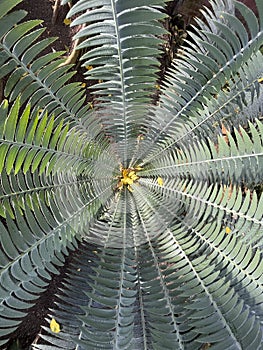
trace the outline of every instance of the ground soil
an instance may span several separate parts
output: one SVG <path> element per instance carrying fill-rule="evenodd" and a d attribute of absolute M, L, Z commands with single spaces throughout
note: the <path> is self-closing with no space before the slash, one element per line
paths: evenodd
<path fill-rule="evenodd" d="M 12 350 L 29 350 L 32 342 L 37 340 L 38 335 L 41 330 L 44 320 L 48 313 L 48 309 L 54 305 L 56 290 L 61 286 L 62 280 L 65 276 L 68 267 L 74 256 L 76 252 L 65 258 L 65 263 L 63 267 L 58 267 L 59 275 L 54 275 L 47 291 L 41 296 L 36 304 L 30 309 L 30 313 L 24 320 L 21 325 L 12 335 L 8 344 L 1 349 Z M 26 19 L 43 19 L 43 27 L 47 27 L 43 37 L 55 36 L 59 39 L 48 49 L 58 51 L 65 50 L 65 56 L 69 54 L 73 49 L 74 43 L 72 39 L 78 28 L 71 28 L 63 23 L 68 10 L 68 5 L 60 7 L 57 18 L 55 23 L 52 23 L 53 6 L 56 0 L 24 0 L 17 8 L 26 10 L 28 13 Z M 172 59 L 176 53 L 177 48 L 181 45 L 186 35 L 186 31 L 193 21 L 193 16 L 197 15 L 199 9 L 202 4 L 207 4 L 207 0 L 176 0 L 168 3 L 168 13 L 172 17 L 164 24 L 170 33 L 166 38 L 166 42 L 164 46 L 164 53 L 161 59 L 161 80 L 164 72 L 171 63 Z M 84 82 L 85 80 L 84 76 L 85 70 L 78 65 L 78 72 L 72 80 Z M 254 0 L 242 0 L 253 9 L 255 7 Z M 87 86 L 92 83 L 88 82 Z"/>

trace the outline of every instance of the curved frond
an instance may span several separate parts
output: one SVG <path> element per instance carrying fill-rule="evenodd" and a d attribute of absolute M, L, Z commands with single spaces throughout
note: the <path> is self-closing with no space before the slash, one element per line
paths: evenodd
<path fill-rule="evenodd" d="M 189 178 L 214 182 L 223 182 L 226 184 L 239 184 L 243 183 L 247 186 L 254 186 L 261 183 L 263 178 L 262 169 L 263 142 L 262 138 L 263 126 L 261 121 L 255 119 L 255 123 L 248 122 L 249 128 L 245 129 L 241 127 L 238 129 L 233 128 L 232 132 L 226 130 L 224 136 L 218 136 L 216 141 L 213 142 L 212 138 L 195 141 L 185 145 L 171 149 L 162 156 L 151 163 L 151 167 L 144 169 L 141 173 L 142 176 L 148 176 L 148 174 L 159 176 L 176 176 L 182 179 Z"/>
<path fill-rule="evenodd" d="M 62 52 L 49 53 L 41 56 L 41 52 L 49 46 L 54 40 L 53 38 L 37 41 L 44 29 L 35 29 L 42 21 L 32 21 L 17 23 L 25 16 L 25 12 L 17 11 L 6 15 L 0 19 L 1 30 L 0 33 L 0 47 L 1 57 L 0 78 L 4 77 L 8 75 L 8 79 L 4 89 L 5 96 L 13 101 L 21 94 L 21 105 L 29 101 L 32 107 L 46 109 L 50 114 L 54 114 L 57 124 L 63 119 L 68 122 L 73 126 L 77 126 L 82 129 L 82 133 L 87 133 L 89 137 L 98 134 L 101 129 L 95 119 L 91 117 L 88 105 L 84 105 L 85 97 L 83 96 L 84 90 L 79 83 L 67 83 L 74 73 L 67 70 L 71 67 L 63 64 L 65 59 L 61 57 Z"/>
<path fill-rule="evenodd" d="M 62 121 L 56 126 L 54 116 L 48 117 L 47 112 L 42 112 L 38 110 L 32 115 L 29 104 L 21 114 L 20 110 L 20 99 L 19 97 L 8 111 L 8 102 L 4 101 L 1 106 L 2 127 L 0 137 L 0 151 L 1 155 L 0 172 L 4 169 L 9 176 L 13 171 L 15 176 L 20 170 L 26 173 L 29 169 L 33 174 L 38 168 L 39 176 L 45 171 L 48 174 L 56 172 L 67 164 L 67 166 L 78 168 L 81 163 L 86 163 L 90 160 L 83 156 L 84 152 L 82 148 L 87 147 L 83 140 L 74 129 L 69 130 L 69 125 Z M 69 149 L 68 140 L 77 138 L 78 142 L 71 144 Z"/>
<path fill-rule="evenodd" d="M 127 2 L 121 1 L 105 0 L 101 1 L 78 1 L 69 12 L 68 16 L 82 13 L 73 21 L 72 25 L 84 25 L 75 38 L 81 38 L 83 42 L 77 47 L 89 50 L 82 56 L 83 66 L 92 68 L 87 71 L 87 78 L 99 81 L 94 87 L 100 96 L 98 107 L 102 108 L 99 115 L 107 131 L 119 144 L 122 164 L 128 166 L 128 150 L 127 140 L 136 138 L 138 134 L 143 133 L 145 129 L 145 116 L 148 112 L 151 95 L 155 89 L 157 58 L 160 53 L 158 46 L 161 42 L 160 35 L 165 32 L 158 20 L 165 16 L 157 8 L 165 4 L 163 0 L 154 1 L 150 0 Z"/>
<path fill-rule="evenodd" d="M 208 117 L 204 111 L 211 104 L 217 104 L 216 97 L 232 79 L 236 85 L 225 98 L 225 103 L 231 103 L 233 98 L 240 96 L 242 102 L 242 95 L 248 88 L 252 88 L 257 79 L 262 76 L 262 67 L 258 64 L 259 58 L 252 59 L 254 55 L 258 55 L 258 51 L 263 42 L 263 36 L 262 25 L 254 15 L 244 18 L 245 23 L 249 30 L 248 33 L 244 24 L 238 20 L 232 21 L 232 15 L 225 10 L 227 1 L 213 3 L 217 9 L 213 14 L 208 10 L 205 17 L 208 23 L 201 31 L 197 28 L 198 35 L 191 35 L 195 43 L 188 42 L 189 47 L 184 47 L 180 60 L 176 60 L 175 64 L 168 73 L 166 81 L 163 88 L 159 106 L 157 106 L 151 122 L 154 127 L 149 134 L 150 144 L 145 152 L 149 153 L 150 147 L 158 142 L 157 151 L 151 152 L 142 164 L 146 163 L 159 156 L 163 151 L 179 142 L 184 138 L 186 142 L 195 135 L 196 130 L 205 122 L 206 131 L 209 126 L 209 119 L 214 116 L 214 112 Z M 259 6 L 258 11 L 262 11 L 263 7 Z"/>

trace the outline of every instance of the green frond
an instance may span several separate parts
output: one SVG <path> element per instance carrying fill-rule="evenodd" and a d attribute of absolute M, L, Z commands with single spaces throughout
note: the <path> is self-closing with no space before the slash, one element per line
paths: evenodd
<path fill-rule="evenodd" d="M 1 263 L 1 309 L 5 317 L 1 319 L 0 329 L 4 328 L 3 334 L 7 335 L 13 331 L 22 322 L 20 313 L 23 310 L 27 311 L 29 307 L 29 301 L 39 297 L 35 293 L 34 285 L 40 286 L 39 293 L 43 293 L 47 286 L 46 282 L 43 284 L 42 278 L 50 280 L 50 273 L 56 273 L 56 269 L 54 265 L 58 265 L 63 260 L 63 256 L 70 246 L 76 247 L 77 243 L 88 229 L 89 222 L 95 216 L 105 197 L 105 189 L 100 193 L 93 193 L 88 189 L 88 199 L 82 196 L 87 190 L 85 183 L 83 188 L 72 184 L 65 186 L 57 186 L 56 191 L 49 193 L 47 188 L 43 190 L 36 188 L 31 190 L 36 196 L 25 194 L 24 210 L 15 206 L 14 211 L 16 221 L 13 220 L 7 212 L 6 217 L 6 228 L 1 222 L 1 236 L 0 240 L 2 252 Z M 21 284 L 27 274 L 28 276 L 27 281 L 33 284 L 32 291 L 30 287 L 26 293 Z M 16 304 L 18 309 L 17 314 L 9 308 L 15 307 Z M 6 291 L 6 285 L 7 278 L 11 281 Z M 79 191 L 79 197 L 75 198 L 76 191 Z M 14 279 L 22 282 L 15 284 Z M 15 314 L 16 321 L 12 320 Z M 11 289 L 14 294 L 10 294 Z M 70 200 L 74 197 L 74 201 Z M 26 264 L 24 268 L 23 262 Z"/>
<path fill-rule="evenodd" d="M 9 0 L 3 0 L 1 3 L 1 13 L 0 18 L 4 17 L 4 16 L 18 4 L 21 3 L 22 0 L 13 0 L 7 1 Z"/>
<path fill-rule="evenodd" d="M 49 114 L 54 114 L 57 124 L 63 119 L 73 126 L 77 126 L 91 138 L 91 135 L 100 133 L 100 128 L 95 119 L 90 118 L 89 123 L 86 122 L 89 107 L 84 104 L 85 97 L 83 97 L 84 91 L 80 83 L 67 83 L 75 72 L 68 72 L 70 66 L 64 65 L 65 59 L 61 57 L 62 52 L 49 53 L 41 56 L 41 52 L 49 46 L 55 39 L 50 38 L 37 41 L 44 29 L 35 29 L 42 21 L 32 21 L 17 23 L 25 16 L 25 12 L 17 11 L 6 15 L 0 19 L 1 30 L 0 35 L 1 40 L 0 45 L 1 59 L 0 78 L 4 77 L 8 75 L 8 79 L 5 87 L 4 94 L 10 101 L 14 101 L 20 94 L 21 104 L 29 101 L 32 107 L 46 109 Z"/>
<path fill-rule="evenodd" d="M 30 170 L 33 174 L 37 170 L 40 176 L 44 171 L 48 175 L 58 171 L 65 166 L 78 168 L 82 164 L 87 164 L 91 161 L 83 156 L 83 150 L 87 145 L 77 131 L 73 129 L 69 130 L 69 125 L 62 121 L 56 126 L 54 116 L 48 117 L 47 112 L 39 110 L 32 114 L 28 104 L 22 113 L 20 110 L 20 97 L 13 104 L 11 108 L 8 108 L 8 103 L 5 99 L 0 107 L 2 114 L 2 125 L 0 133 L 0 152 L 1 156 L 0 167 L 0 174 L 4 168 L 8 177 L 13 171 L 15 176 L 20 170 L 24 173 Z M 70 145 L 70 149 L 67 144 L 69 138 L 75 138 L 79 141 Z"/>
<path fill-rule="evenodd" d="M 239 184 L 243 183 L 247 186 L 254 186 L 261 183 L 263 178 L 262 170 L 263 142 L 262 138 L 263 126 L 261 121 L 255 119 L 255 123 L 248 122 L 249 128 L 244 129 L 241 126 L 238 130 L 234 128 L 231 132 L 228 130 L 224 136 L 217 136 L 217 140 L 213 141 L 212 139 L 194 141 L 181 147 L 176 147 L 169 150 L 157 159 L 151 163 L 151 167 L 145 169 L 141 174 L 146 177 L 149 174 L 159 176 L 176 176 L 182 179 L 187 178 L 216 182 L 222 182 L 226 184 Z"/>
<path fill-rule="evenodd" d="M 258 52 L 263 42 L 263 33 L 259 26 L 259 22 L 255 15 L 247 16 L 243 19 L 250 32 L 248 32 L 244 24 L 237 19 L 233 22 L 231 15 L 225 11 L 226 0 L 222 3 L 218 2 L 214 3 L 220 10 L 213 14 L 208 10 L 205 17 L 209 25 L 205 25 L 201 32 L 197 27 L 197 34 L 191 34 L 195 44 L 189 41 L 187 47 L 183 48 L 180 58 L 175 61 L 173 66 L 168 73 L 162 92 L 160 103 L 156 108 L 151 124 L 153 131 L 148 134 L 152 144 L 158 143 L 158 152 L 154 151 L 145 161 L 145 163 L 163 152 L 162 146 L 164 136 L 167 149 L 185 138 L 185 143 L 194 136 L 196 131 L 204 122 L 204 128 L 208 129 L 210 121 L 215 121 L 215 115 L 207 116 L 205 111 L 208 105 L 215 103 L 217 105 L 216 96 L 226 89 L 226 85 L 231 84 L 230 91 L 224 98 L 225 105 L 231 104 L 234 97 L 237 102 L 248 89 L 254 94 L 254 85 L 262 74 L 261 62 L 263 57 Z M 231 79 L 235 82 L 236 86 L 232 86 Z M 259 6 L 258 11 L 262 11 L 263 7 Z M 149 146 L 145 151 L 149 153 Z M 241 107 L 245 102 L 240 102 Z"/>
<path fill-rule="evenodd" d="M 93 79 L 100 82 L 93 86 L 99 96 L 103 96 L 103 101 L 100 97 L 98 107 L 105 108 L 99 115 L 108 133 L 114 137 L 117 143 L 123 140 L 121 147 L 122 155 L 122 163 L 127 164 L 128 153 L 126 140 L 133 137 L 134 133 L 141 134 L 151 97 L 155 89 L 157 68 L 158 64 L 157 57 L 161 54 L 158 46 L 162 43 L 160 36 L 165 32 L 161 25 L 158 21 L 164 18 L 164 14 L 158 11 L 158 7 L 165 5 L 163 0 L 154 1 L 150 0 L 131 2 L 105 0 L 101 1 L 78 1 L 68 13 L 69 17 L 81 13 L 78 17 L 72 21 L 72 25 L 80 25 L 84 26 L 74 38 L 83 39 L 77 48 L 89 50 L 82 55 L 83 66 L 91 68 L 86 73 L 88 79 Z M 116 136 L 111 130 L 115 122 L 119 125 Z"/>
<path fill-rule="evenodd" d="M 204 212 L 195 205 L 192 206 L 204 220 L 199 220 L 197 215 L 187 207 L 187 201 L 184 201 L 184 212 L 190 213 L 184 217 L 178 217 L 178 210 L 167 206 L 167 201 L 161 200 L 158 196 L 155 200 L 159 208 L 154 217 L 156 227 L 163 226 L 163 233 L 156 239 L 158 243 L 154 245 L 155 254 L 164 250 L 165 254 L 161 260 L 169 272 L 168 277 L 171 284 L 166 284 L 167 288 L 172 289 L 178 299 L 181 291 L 183 296 L 191 296 L 191 302 L 187 301 L 186 310 L 191 310 L 192 314 L 187 316 L 186 323 L 190 329 L 193 324 L 200 326 L 199 317 L 209 330 L 210 336 L 201 335 L 200 342 L 220 342 L 220 346 L 227 348 L 231 344 L 241 349 L 244 343 L 249 342 L 242 333 L 242 327 L 235 321 L 234 310 L 240 297 L 249 298 L 244 315 L 248 325 L 251 321 L 250 316 L 256 314 L 255 325 L 257 336 L 255 343 L 260 344 L 262 337 L 259 324 L 262 313 L 262 286 L 261 282 L 262 274 L 262 264 L 259 251 L 255 254 L 255 258 L 251 262 L 252 250 L 237 242 L 234 231 L 231 235 L 227 235 L 221 228 L 220 216 L 215 216 L 210 224 L 206 224 L 206 218 L 210 219 L 213 214 L 207 204 Z M 223 279 L 219 276 L 223 269 L 225 280 L 231 298 L 234 294 L 232 288 L 235 288 L 236 300 L 233 304 L 233 315 L 225 313 L 224 308 L 220 306 L 221 301 L 217 297 L 217 288 L 214 287 Z M 217 313 L 219 322 L 218 326 L 214 323 L 210 325 L 210 315 Z M 167 224 L 167 218 L 171 216 L 173 210 L 173 217 L 179 221 L 175 225 Z M 143 193 L 143 197 L 148 206 L 157 207 L 147 201 L 148 193 Z M 240 281 L 250 280 L 246 286 Z M 178 267 L 171 265 L 175 261 L 179 263 Z M 184 303 L 179 298 L 180 308 Z M 138 196 L 144 192 L 140 189 Z M 141 207 L 141 213 L 146 212 Z M 151 223 L 151 230 L 155 227 Z M 252 294 L 258 298 L 253 299 Z M 195 341 L 199 342 L 199 336 Z M 171 232 L 168 226 L 172 227 Z M 232 281 L 235 275 L 235 282 Z M 186 315 L 185 310 L 182 315 Z M 247 286 L 249 290 L 245 291 Z M 222 294 L 226 293 L 225 289 Z"/>
<path fill-rule="evenodd" d="M 42 336 L 60 349 L 60 339 L 76 341 L 80 346 L 87 347 L 112 349 L 118 338 L 116 334 L 119 326 L 125 336 L 124 343 L 118 343 L 118 348 L 132 347 L 173 349 L 198 348 L 198 344 L 211 343 L 217 348 L 217 343 L 225 347 L 242 349 L 250 343 L 257 348 L 261 342 L 260 319 L 262 312 L 262 262 L 258 251 L 252 260 L 253 252 L 235 238 L 234 233 L 230 235 L 221 230 L 221 223 L 215 229 L 215 222 L 208 224 L 204 221 L 184 219 L 178 217 L 178 208 L 174 209 L 173 217 L 177 219 L 176 224 L 170 225 L 171 229 L 167 227 L 167 214 L 172 207 L 167 208 L 167 202 L 153 198 L 141 189 L 134 192 L 137 214 L 126 217 L 134 231 L 145 237 L 145 241 L 134 252 L 134 248 L 110 249 L 93 248 L 93 253 L 86 250 L 82 252 L 85 263 L 80 265 L 80 258 L 75 262 L 65 287 L 59 297 L 58 310 L 53 310 L 52 314 L 66 330 L 54 338 Z M 67 303 L 72 303 L 71 296 L 78 299 L 77 318 L 68 313 Z M 76 278 L 83 291 L 76 296 L 71 285 Z M 136 327 L 138 318 L 142 329 L 145 333 L 136 336 Z M 253 339 L 243 331 L 246 327 L 253 327 Z M 87 277 L 76 277 L 83 267 Z M 67 326 L 68 321 L 72 316 L 74 325 L 73 329 Z M 158 237 L 152 238 L 152 230 L 159 232 Z M 154 210 L 154 218 L 145 208 Z M 135 345 L 129 342 L 136 339 L 140 341 Z M 221 271 L 225 271 L 224 278 L 220 277 Z M 219 192 L 217 198 L 221 197 L 223 192 Z M 158 212 L 155 201 L 159 203 Z M 114 231 L 112 225 L 109 234 Z M 245 322 L 240 325 L 240 318 Z M 118 305 L 118 297 L 122 301 Z M 246 303 L 240 302 L 241 297 Z M 85 306 L 79 301 L 84 300 Z M 198 214 L 205 217 L 202 212 Z"/>

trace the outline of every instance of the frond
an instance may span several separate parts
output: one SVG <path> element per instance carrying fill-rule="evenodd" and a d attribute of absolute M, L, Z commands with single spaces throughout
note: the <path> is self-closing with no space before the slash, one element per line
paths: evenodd
<path fill-rule="evenodd" d="M 201 344 L 210 343 L 216 348 L 242 349 L 251 342 L 255 349 L 261 344 L 262 334 L 260 327 L 260 320 L 262 316 L 262 263 L 259 252 L 254 252 L 235 237 L 234 233 L 226 234 L 219 220 L 208 223 L 204 220 L 200 222 L 197 218 L 188 220 L 178 216 L 178 207 L 174 208 L 174 200 L 167 208 L 167 202 L 141 189 L 134 188 L 134 198 L 137 213 L 127 214 L 124 219 L 128 221 L 127 236 L 123 238 L 123 246 L 117 249 L 106 246 L 112 244 L 111 238 L 117 230 L 114 226 L 114 218 L 108 230 L 109 240 L 103 247 L 93 247 L 93 252 L 83 248 L 81 259 L 76 259 L 71 269 L 64 288 L 59 294 L 57 306 L 52 312 L 51 316 L 56 318 L 65 329 L 54 338 L 46 326 L 45 330 L 50 335 L 44 335 L 43 339 L 60 349 L 66 341 L 75 343 L 84 348 L 89 346 L 100 349 L 124 348 L 165 349 L 197 349 Z M 144 243 L 140 242 L 139 246 L 126 248 L 124 244 L 132 227 L 141 239 L 144 235 Z M 77 308 L 73 314 L 70 305 L 75 298 Z M 167 224 L 167 218 L 172 212 L 175 222 Z M 253 339 L 250 333 L 245 334 L 244 328 L 253 330 Z M 207 212 L 198 214 L 206 217 L 211 209 L 207 206 Z M 76 282 L 79 288 L 76 295 L 73 286 Z M 37 345 L 35 349 L 44 349 L 44 345 Z M 158 232 L 157 236 L 153 238 L 152 231 Z M 74 326 L 70 328 L 71 319 Z M 83 267 L 83 275 L 79 272 Z"/>
<path fill-rule="evenodd" d="M 92 87 L 96 90 L 96 94 L 100 95 L 98 107 L 102 109 L 98 113 L 108 134 L 112 136 L 118 144 L 122 163 L 128 167 L 128 154 L 132 147 L 128 149 L 127 140 L 134 145 L 137 136 L 145 131 L 145 116 L 148 112 L 151 96 L 155 90 L 157 59 L 160 54 L 158 46 L 161 42 L 160 35 L 165 32 L 159 21 L 165 16 L 157 9 L 164 4 L 163 0 L 154 1 L 150 0 L 128 2 L 106 0 L 102 1 L 78 1 L 69 12 L 68 17 L 81 13 L 71 24 L 84 26 L 75 37 L 83 39 L 77 48 L 89 50 L 82 56 L 83 66 L 93 68 L 87 71 L 87 78 L 100 81 Z"/>
<path fill-rule="evenodd" d="M 142 171 L 141 175 L 147 177 L 149 174 L 157 176 L 176 176 L 182 179 L 192 178 L 201 181 L 218 182 L 222 182 L 226 184 L 244 184 L 245 186 L 252 187 L 261 183 L 263 178 L 262 169 L 263 144 L 262 135 L 263 126 L 261 121 L 255 119 L 255 125 L 249 122 L 247 130 L 241 127 L 226 132 L 225 136 L 218 136 L 215 142 L 210 138 L 202 140 L 194 141 L 187 145 L 179 146 L 169 150 L 161 157 L 152 162 L 150 167 Z"/>
<path fill-rule="evenodd" d="M 2 123 L 0 139 L 1 146 L 0 147 L 1 156 L 0 173 L 4 167 L 8 176 L 13 171 L 15 176 L 22 169 L 24 174 L 30 169 L 33 174 L 39 166 L 39 175 L 46 171 L 47 175 L 58 170 L 66 164 L 70 167 L 77 167 L 82 162 L 87 163 L 88 160 L 82 156 L 84 147 L 87 147 L 74 129 L 69 131 L 69 125 L 62 121 L 56 126 L 54 122 L 54 116 L 49 119 L 46 111 L 42 115 L 40 110 L 36 111 L 32 117 L 29 104 L 21 114 L 20 109 L 20 97 L 14 103 L 9 109 L 7 99 L 2 103 L 1 108 Z M 71 149 L 67 144 L 70 133 L 74 134 L 69 138 L 77 138 L 79 142 L 71 145 Z"/>
<path fill-rule="evenodd" d="M 96 139 L 88 144 L 86 136 L 62 121 L 56 125 L 54 117 L 49 117 L 47 113 L 38 110 L 32 114 L 29 104 L 21 111 L 20 104 L 20 97 L 9 107 L 7 100 L 1 104 L 1 126 L 0 147 L 1 155 L 0 196 L 1 208 L 0 213 L 2 217 L 0 225 L 1 234 L 0 245 L 2 252 L 0 262 L 1 274 L 0 285 L 1 319 L 0 323 L 1 335 L 5 338 L 0 340 L 0 345 L 6 343 L 8 334 L 14 332 L 28 312 L 34 301 L 47 289 L 51 274 L 58 273 L 56 266 L 63 265 L 64 257 L 68 250 L 77 247 L 77 241 L 82 239 L 91 221 L 96 215 L 102 204 L 111 195 L 112 179 L 110 174 L 108 178 L 102 178 L 99 172 L 107 163 L 111 166 L 111 160 L 103 155 L 105 144 L 96 144 Z M 98 175 L 93 178 L 94 173 Z"/>
<path fill-rule="evenodd" d="M 42 280 L 49 280 L 51 272 L 56 273 L 55 265 L 60 264 L 68 247 L 77 247 L 77 240 L 81 240 L 86 233 L 89 223 L 96 214 L 105 198 L 105 189 L 100 193 L 92 193 L 85 184 L 81 187 L 71 181 L 70 185 L 63 186 L 63 183 L 55 187 L 55 191 L 51 191 L 52 187 L 48 189 L 30 188 L 34 195 L 29 196 L 24 190 L 25 202 L 22 207 L 14 206 L 15 222 L 7 212 L 5 224 L 1 223 L 1 236 L 0 241 L 2 253 L 1 260 L 1 279 L 0 283 L 1 289 L 1 323 L 2 335 L 9 335 L 22 321 L 22 311 L 29 308 L 30 301 L 39 297 L 35 293 L 34 285 L 42 287 L 37 291 L 41 294 L 47 287 L 47 283 Z M 24 283 L 28 281 L 33 284 L 31 290 L 28 286 L 26 293 Z M 0 344 L 5 344 L 7 339 L 3 339 Z M 17 311 L 11 309 L 17 304 Z M 74 197 L 78 191 L 79 197 Z M 86 192 L 88 199 L 83 196 Z M 9 281 L 8 288 L 5 282 Z"/>
<path fill-rule="evenodd" d="M 253 15 L 244 17 L 245 25 L 237 19 L 232 21 L 233 14 L 229 14 L 225 10 L 227 1 L 215 1 L 213 6 L 217 7 L 217 12 L 206 11 L 206 18 L 208 25 L 203 25 L 203 30 L 195 29 L 200 34 L 192 35 L 195 44 L 188 42 L 188 47 L 184 48 L 181 57 L 175 61 L 173 66 L 169 72 L 163 88 L 159 106 L 157 106 L 151 121 L 152 129 L 148 136 L 151 141 L 144 152 L 148 154 L 152 146 L 157 149 L 151 152 L 144 162 L 149 162 L 154 157 L 159 157 L 159 154 L 176 143 L 186 142 L 196 134 L 204 124 L 203 128 L 209 128 L 210 121 L 214 122 L 214 113 L 209 116 L 204 112 L 209 104 L 217 104 L 216 97 L 232 79 L 236 83 L 230 87 L 234 90 L 227 94 L 224 99 L 226 104 L 230 104 L 236 93 L 240 100 L 239 105 L 244 105 L 241 96 L 248 88 L 254 94 L 255 89 L 253 85 L 262 74 L 261 63 L 258 67 L 259 58 L 253 56 L 258 55 L 258 51 L 263 41 L 262 23 Z M 245 8 L 237 5 L 238 9 L 242 12 Z M 258 12 L 262 12 L 262 8 L 259 4 Z"/>
<path fill-rule="evenodd" d="M 173 196 L 163 193 L 163 197 L 159 196 L 154 193 L 148 193 L 141 188 L 137 190 L 137 197 L 148 206 L 157 209 L 151 221 L 155 221 L 155 225 L 162 234 L 156 238 L 157 243 L 153 240 L 155 254 L 165 253 L 160 260 L 167 272 L 166 288 L 171 289 L 169 296 L 174 296 L 173 302 L 176 303 L 178 297 L 179 309 L 184 303 L 179 296 L 191 296 L 191 301 L 187 301 L 186 310 L 182 311 L 182 318 L 186 317 L 185 323 L 190 329 L 193 324 L 199 327 L 200 321 L 207 325 L 207 339 L 204 333 L 200 338 L 204 342 L 212 343 L 220 340 L 220 346 L 227 348 L 232 344 L 233 348 L 242 348 L 247 341 L 243 335 L 240 325 L 236 323 L 234 314 L 226 314 L 217 294 L 218 283 L 226 283 L 219 294 L 229 293 L 229 298 L 233 297 L 233 288 L 235 289 L 236 299 L 233 303 L 233 308 L 237 306 L 241 295 L 243 300 L 247 298 L 245 317 L 248 325 L 251 321 L 250 316 L 256 314 L 258 318 L 253 321 L 257 330 L 257 339 L 255 343 L 260 344 L 262 337 L 259 325 L 262 313 L 262 286 L 260 280 L 262 276 L 262 264 L 259 251 L 254 255 L 245 243 L 237 243 L 236 230 L 227 235 L 222 223 L 222 216 L 219 212 L 227 201 L 226 194 L 223 198 L 217 212 L 211 210 L 209 203 L 198 204 L 194 195 L 189 208 L 187 200 L 180 201 L 180 196 Z M 193 333 L 189 330 L 187 335 L 193 343 L 200 341 L 198 335 L 194 336 L 196 330 L 192 329 Z M 218 318 L 224 325 L 210 324 L 210 317 L 217 314 Z M 204 193 L 203 189 L 198 191 L 197 186 L 190 186 L 184 190 L 187 194 L 196 188 L 196 193 Z M 241 282 L 245 278 L 250 280 L 247 285 L 251 287 L 252 295 Z M 215 198 L 215 192 L 209 189 L 206 194 L 211 194 L 211 198 Z M 173 204 L 180 202 L 182 206 L 181 215 L 179 209 Z M 174 218 L 175 222 L 167 222 L 167 218 Z M 241 214 L 240 223 L 246 221 Z M 153 229 L 153 222 L 150 227 L 149 236 Z M 253 214 L 254 202 L 249 213 Z M 148 213 L 142 206 L 141 213 Z M 181 319 L 179 314 L 176 318 L 180 324 Z M 245 229 L 247 233 L 251 225 L 247 225 Z M 254 295 L 258 296 L 257 300 L 252 300 Z M 168 203 L 166 198 L 170 198 L 170 205 Z M 141 208 L 138 201 L 137 209 Z M 251 233 L 256 232 L 251 227 Z M 250 260 L 253 254 L 255 259 Z M 150 204 L 148 197 L 152 198 Z M 251 260 L 251 266 L 247 267 Z M 221 197 L 219 192 L 217 198 Z M 163 227 L 161 232 L 159 226 Z M 232 204 L 235 196 L 231 200 Z"/>
<path fill-rule="evenodd" d="M 8 75 L 8 79 L 4 91 L 6 97 L 13 101 L 21 94 L 21 103 L 30 102 L 31 106 L 47 110 L 49 114 L 54 114 L 57 124 L 63 119 L 68 122 L 73 126 L 77 126 L 82 129 L 82 133 L 88 133 L 89 138 L 99 133 L 101 129 L 95 119 L 91 117 L 88 105 L 83 105 L 86 97 L 83 97 L 84 91 L 80 83 L 67 83 L 74 73 L 68 71 L 70 67 L 63 64 L 65 59 L 61 57 L 62 52 L 49 53 L 41 56 L 41 52 L 49 46 L 54 40 L 53 38 L 37 41 L 44 29 L 35 29 L 42 21 L 31 21 L 18 23 L 25 15 L 24 11 L 16 11 L 5 15 L 0 20 L 1 29 L 0 36 L 1 41 L 0 46 L 1 58 L 0 79 Z"/>

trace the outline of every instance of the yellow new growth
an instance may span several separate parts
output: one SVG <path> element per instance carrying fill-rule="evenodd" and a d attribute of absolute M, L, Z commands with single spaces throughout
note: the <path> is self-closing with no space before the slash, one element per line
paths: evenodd
<path fill-rule="evenodd" d="M 141 168 L 127 168 L 127 169 L 120 167 L 121 172 L 121 176 L 117 177 L 119 178 L 119 181 L 117 185 L 117 187 L 120 191 L 124 186 L 127 186 L 128 190 L 131 192 L 133 191 L 131 186 L 135 181 L 139 179 L 139 177 L 136 173 L 137 170 L 141 170 Z"/>
<path fill-rule="evenodd" d="M 163 186 L 163 179 L 160 177 L 158 177 L 157 180 L 157 182 L 159 186 Z"/>
<path fill-rule="evenodd" d="M 85 68 L 89 71 L 93 69 L 93 66 L 91 65 L 87 65 Z"/>
<path fill-rule="evenodd" d="M 231 229 L 228 227 L 226 227 L 225 230 L 226 234 L 227 234 L 231 233 Z"/>
<path fill-rule="evenodd" d="M 50 327 L 51 331 L 55 333 L 59 333 L 60 331 L 60 326 L 56 321 L 53 317 L 50 323 Z"/>

